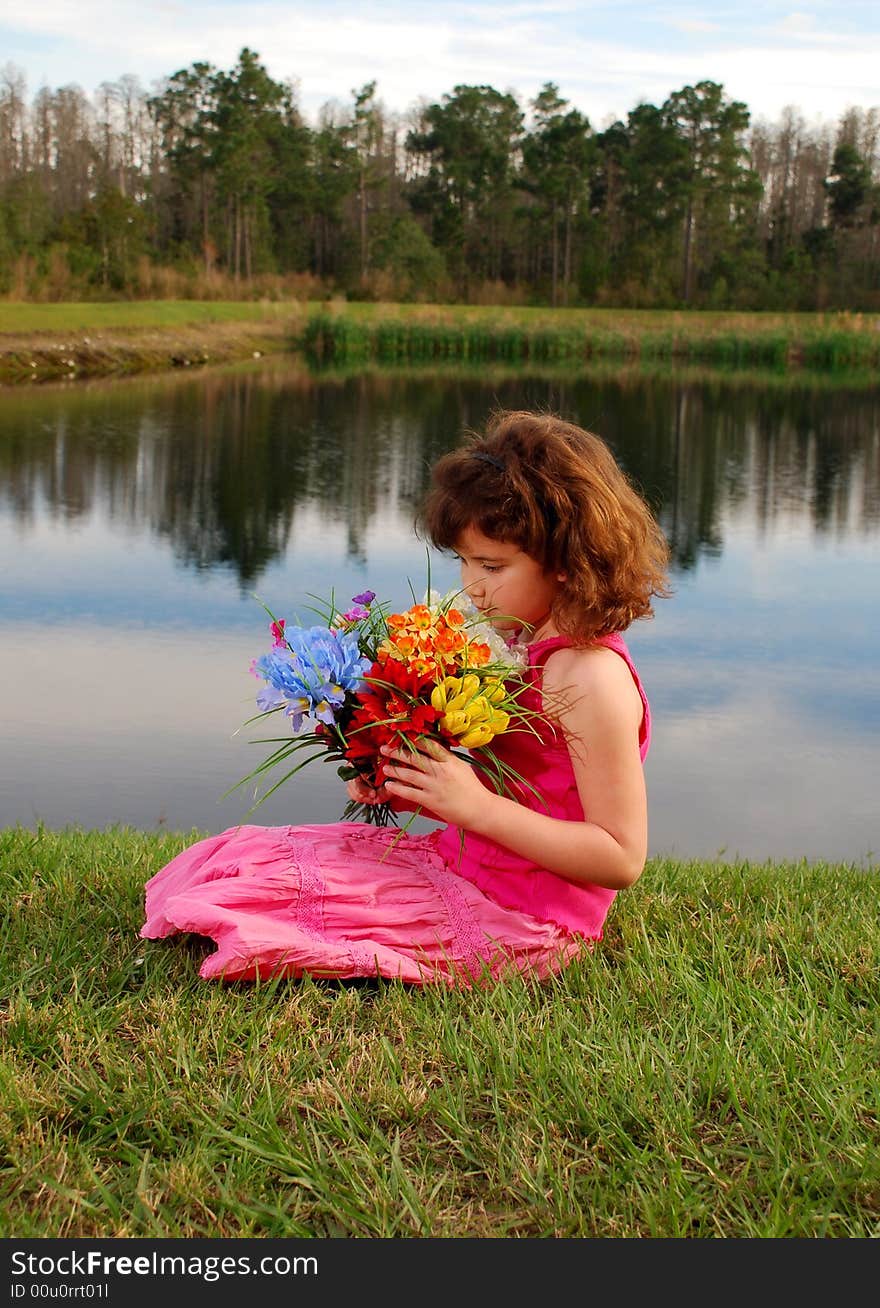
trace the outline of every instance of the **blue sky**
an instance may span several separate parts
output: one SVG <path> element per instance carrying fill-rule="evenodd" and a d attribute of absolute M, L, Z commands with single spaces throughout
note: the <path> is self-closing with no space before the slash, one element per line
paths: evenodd
<path fill-rule="evenodd" d="M 880 107 L 880 4 L 875 0 L 810 3 L 746 0 L 713 6 L 689 2 L 641 3 L 599 0 L 386 0 L 365 4 L 344 0 L 253 0 L 113 0 L 4 0 L 0 21 L 0 71 L 8 63 L 26 75 L 28 91 L 75 83 L 91 94 L 101 82 L 132 74 L 149 90 L 156 80 L 201 59 L 229 69 L 245 44 L 257 52 L 273 77 L 296 83 L 300 107 L 310 122 L 327 102 L 350 103 L 352 90 L 373 79 L 386 110 L 404 114 L 422 99 L 436 100 L 459 83 L 487 84 L 516 94 L 524 105 L 549 80 L 600 128 L 644 100 L 659 104 L 673 91 L 704 78 L 722 83 L 730 97 L 746 101 L 754 119 L 777 120 L 785 105 L 797 108 L 808 123 L 834 122 L 847 107 Z"/>

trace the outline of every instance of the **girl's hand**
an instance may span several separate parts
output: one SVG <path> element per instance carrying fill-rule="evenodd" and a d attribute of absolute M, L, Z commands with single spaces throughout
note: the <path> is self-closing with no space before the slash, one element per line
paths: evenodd
<path fill-rule="evenodd" d="M 430 819 L 440 821 L 434 814 L 415 803 L 407 801 L 388 793 L 384 784 L 377 789 L 371 786 L 362 778 L 350 779 L 346 784 L 349 799 L 356 803 L 367 805 L 388 804 L 394 812 L 419 811 L 419 815 Z"/>
<path fill-rule="evenodd" d="M 346 788 L 350 800 L 356 803 L 368 805 L 375 805 L 388 801 L 384 791 L 384 786 L 379 789 L 372 787 L 361 776 L 347 781 Z"/>
<path fill-rule="evenodd" d="M 382 747 L 381 752 L 385 759 L 386 782 L 384 788 L 394 806 L 417 807 L 426 815 L 473 831 L 477 830 L 480 817 L 490 799 L 490 794 L 482 784 L 471 766 L 434 741 L 425 740 L 418 749 Z"/>

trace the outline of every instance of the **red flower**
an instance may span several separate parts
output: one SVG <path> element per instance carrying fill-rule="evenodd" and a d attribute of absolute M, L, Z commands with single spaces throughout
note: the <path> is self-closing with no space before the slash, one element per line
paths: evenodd
<path fill-rule="evenodd" d="M 434 670 L 427 672 L 416 666 L 391 658 L 375 663 L 367 674 L 367 684 L 378 682 L 386 683 L 413 698 L 417 697 L 426 686 L 433 683 Z M 372 685 L 371 689 L 382 695 L 387 694 L 387 685 Z"/>
<path fill-rule="evenodd" d="M 423 736 L 431 733 L 440 715 L 420 692 L 433 682 L 405 664 L 390 659 L 384 663 L 374 663 L 367 675 L 367 688 L 358 695 L 358 703 L 346 727 L 346 758 L 362 772 L 373 785 L 379 786 L 385 778 L 384 761 L 379 751 L 382 745 L 397 744 L 407 740 L 415 744 Z"/>

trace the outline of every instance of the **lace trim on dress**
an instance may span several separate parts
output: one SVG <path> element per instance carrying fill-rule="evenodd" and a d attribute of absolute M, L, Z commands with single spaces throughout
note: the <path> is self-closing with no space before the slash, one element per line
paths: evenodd
<path fill-rule="evenodd" d="M 454 951 L 461 958 L 472 977 L 476 978 L 484 971 L 492 956 L 492 951 L 486 936 L 478 924 L 454 875 L 447 870 L 425 866 L 423 870 L 435 891 L 440 895 L 446 910 L 453 937 Z"/>
<path fill-rule="evenodd" d="M 325 940 L 323 913 L 324 881 L 313 842 L 302 837 L 293 838 L 294 828 L 289 828 L 287 842 L 294 865 L 299 873 L 300 883 L 295 915 L 295 923 L 303 932 L 320 940 Z"/>
<path fill-rule="evenodd" d="M 323 913 L 323 905 L 325 884 L 314 842 L 300 836 L 294 837 L 295 827 L 288 831 L 288 846 L 293 862 L 299 873 L 300 881 L 299 893 L 295 915 L 296 926 L 306 934 L 321 941 L 326 941 Z M 378 974 L 377 962 L 373 951 L 347 939 L 344 944 L 350 955 L 353 966 L 359 975 L 373 976 Z"/>
<path fill-rule="evenodd" d="M 358 976 L 371 977 L 380 976 L 379 964 L 375 951 L 369 950 L 353 941 L 347 941 L 346 945 Z"/>

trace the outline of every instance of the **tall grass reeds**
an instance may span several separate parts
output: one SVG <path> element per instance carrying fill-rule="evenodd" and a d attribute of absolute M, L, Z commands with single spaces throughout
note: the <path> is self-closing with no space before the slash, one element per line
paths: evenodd
<path fill-rule="evenodd" d="M 595 359 L 668 361 L 682 365 L 701 364 L 726 369 L 744 368 L 833 370 L 880 367 L 880 331 L 865 330 L 861 323 L 841 328 L 814 316 L 805 324 L 795 315 L 787 326 L 761 319 L 760 315 L 724 315 L 713 321 L 711 316 L 662 313 L 623 316 L 619 327 L 612 312 L 592 316 L 563 314 L 539 317 L 524 310 L 510 310 L 502 317 L 472 310 L 433 319 L 412 309 L 401 317 L 387 316 L 368 306 L 349 306 L 311 314 L 299 341 L 311 363 L 336 366 L 368 362 L 392 365 L 436 361 L 474 361 L 523 363 L 584 362 Z"/>
<path fill-rule="evenodd" d="M 196 835 L 146 834 L 127 829 L 52 832 L 40 827 L 0 830 L 0 1142 L 0 1235 L 8 1238 L 316 1236 L 371 1237 L 875 1237 L 880 1235 L 880 879 L 872 868 L 832 865 L 651 861 L 641 880 L 613 905 L 604 941 L 549 985 L 517 980 L 486 990 L 411 989 L 394 982 L 343 984 L 310 980 L 223 985 L 196 976 L 209 944 L 196 936 L 151 943 L 139 939 L 143 882 Z"/>

